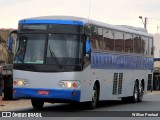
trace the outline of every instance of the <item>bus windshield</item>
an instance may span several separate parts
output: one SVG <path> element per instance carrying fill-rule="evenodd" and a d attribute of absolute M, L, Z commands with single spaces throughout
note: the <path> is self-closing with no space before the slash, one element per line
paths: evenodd
<path fill-rule="evenodd" d="M 15 55 L 14 63 L 26 63 L 39 64 L 43 64 L 44 60 L 44 53 L 45 41 L 46 35 L 44 34 L 21 34 L 19 37 L 18 44 L 17 42 L 18 46 L 18 47 L 17 51 Z"/>
<path fill-rule="evenodd" d="M 80 38 L 79 40 L 78 35 L 61 34 L 49 34 L 48 43 L 47 53 L 46 64 L 57 64 L 57 62 L 62 65 L 66 65 L 79 64 L 81 50 L 80 49 Z M 57 60 L 52 60 L 52 57 L 51 52 L 53 53 Z"/>
<path fill-rule="evenodd" d="M 14 61 L 15 65 L 16 63 L 21 64 L 21 63 L 26 64 L 51 64 L 60 66 L 65 65 L 75 65 L 80 64 L 82 52 L 82 43 L 81 38 L 79 32 L 79 26 L 67 25 L 54 25 L 48 27 L 48 31 L 47 29 L 42 31 L 42 30 L 37 29 L 35 24 L 34 26 L 30 25 L 29 26 L 25 25 L 25 27 L 21 26 L 19 37 L 16 44 L 17 49 L 16 52 Z M 65 28 L 66 30 L 63 29 Z"/>

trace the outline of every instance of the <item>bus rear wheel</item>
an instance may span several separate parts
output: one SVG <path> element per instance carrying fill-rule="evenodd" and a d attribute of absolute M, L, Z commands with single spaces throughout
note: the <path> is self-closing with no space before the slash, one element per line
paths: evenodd
<path fill-rule="evenodd" d="M 44 104 L 44 101 L 43 101 L 36 99 L 31 99 L 31 101 L 33 108 L 38 109 L 42 109 Z"/>
<path fill-rule="evenodd" d="M 153 86 L 154 90 L 159 90 L 160 88 L 160 81 L 158 76 L 155 77 L 153 83 L 154 81 Z"/>
<path fill-rule="evenodd" d="M 142 102 L 143 99 L 144 89 L 143 85 L 141 83 L 141 86 L 138 92 L 138 102 Z"/>
<path fill-rule="evenodd" d="M 133 92 L 133 96 L 131 98 L 131 102 L 136 103 L 138 102 L 138 85 L 136 81 L 135 83 Z"/>

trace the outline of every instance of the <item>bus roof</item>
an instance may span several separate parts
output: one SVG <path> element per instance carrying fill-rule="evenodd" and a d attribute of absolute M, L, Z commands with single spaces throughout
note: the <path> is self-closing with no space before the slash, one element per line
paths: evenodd
<path fill-rule="evenodd" d="M 142 28 L 140 28 L 129 26 L 129 27 L 125 25 L 113 25 L 106 23 L 100 22 L 93 20 L 85 18 L 72 16 L 43 16 L 39 17 L 35 17 L 24 19 L 19 21 L 19 23 L 22 21 L 26 20 L 30 20 L 30 21 L 34 20 L 38 21 L 39 20 L 57 20 L 55 21 L 61 20 L 66 21 L 64 20 L 69 21 L 67 20 L 71 21 L 82 22 L 84 26 L 86 24 L 91 24 L 107 28 L 116 30 L 121 31 L 128 32 L 126 33 L 131 33 L 135 34 L 142 35 L 149 37 L 153 37 L 153 35 L 149 33 L 148 33 L 143 29 L 142 31 Z"/>

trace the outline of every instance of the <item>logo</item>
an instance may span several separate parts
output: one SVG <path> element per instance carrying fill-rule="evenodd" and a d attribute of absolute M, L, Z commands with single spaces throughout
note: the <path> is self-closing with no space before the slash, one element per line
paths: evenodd
<path fill-rule="evenodd" d="M 40 113 L 26 113 L 12 112 L 2 112 L 2 117 L 42 117 L 42 114 Z"/>
<path fill-rule="evenodd" d="M 11 112 L 2 112 L 2 117 L 12 117 L 11 114 Z"/>

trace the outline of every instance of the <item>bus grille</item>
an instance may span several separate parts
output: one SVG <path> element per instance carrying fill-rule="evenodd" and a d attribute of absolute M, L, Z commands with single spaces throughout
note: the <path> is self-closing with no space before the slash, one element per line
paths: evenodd
<path fill-rule="evenodd" d="M 123 73 L 119 73 L 119 77 L 118 88 L 118 94 L 122 94 L 122 87 L 123 77 Z"/>
<path fill-rule="evenodd" d="M 123 77 L 123 73 L 114 73 L 113 84 L 113 89 L 112 94 L 114 95 L 118 94 L 122 94 L 122 89 Z"/>
<path fill-rule="evenodd" d="M 112 94 L 115 95 L 117 94 L 117 89 L 118 77 L 118 73 L 114 73 L 113 86 L 113 90 Z"/>

